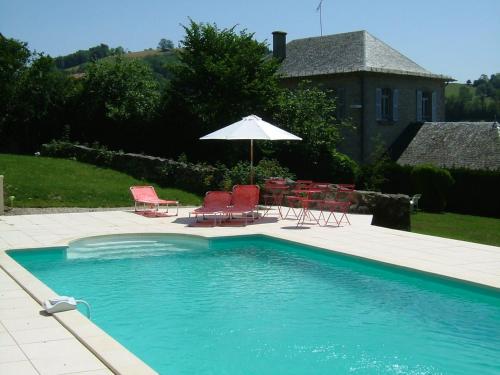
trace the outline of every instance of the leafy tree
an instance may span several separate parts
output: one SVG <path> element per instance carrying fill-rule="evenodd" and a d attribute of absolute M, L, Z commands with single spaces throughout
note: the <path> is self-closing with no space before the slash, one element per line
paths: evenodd
<path fill-rule="evenodd" d="M 17 86 L 19 78 L 27 67 L 27 64 L 31 56 L 31 53 L 27 47 L 26 43 L 5 37 L 0 33 L 0 110 L 0 130 L 2 125 L 6 120 L 7 113 L 9 112 L 9 107 L 14 103 L 13 96 Z"/>
<path fill-rule="evenodd" d="M 268 57 L 266 44 L 254 40 L 253 35 L 244 30 L 237 33 L 234 28 L 220 29 L 214 24 L 195 23 L 191 19 L 189 26 L 184 26 L 186 34 L 181 44 L 183 48 L 178 51 L 180 63 L 170 68 L 174 75 L 167 93 L 168 100 L 164 117 L 168 119 L 173 127 L 183 129 L 183 139 L 179 140 L 178 154 L 188 148 L 192 153 L 191 157 L 220 158 L 233 152 L 246 156 L 246 146 L 242 154 L 238 145 L 224 145 L 232 151 L 218 155 L 210 151 L 214 147 L 206 142 L 196 143 L 196 139 L 203 135 L 240 119 L 246 115 L 252 114 L 265 115 L 279 93 L 277 70 L 277 62 Z M 232 153 L 232 161 L 236 158 Z"/>
<path fill-rule="evenodd" d="M 0 101 L 1 108 L 0 123 L 0 146 L 3 150 L 18 152 L 31 152 L 39 148 L 40 143 L 48 141 L 59 134 L 63 126 L 67 100 L 73 88 L 72 82 L 62 73 L 57 70 L 53 59 L 42 54 L 32 54 L 24 43 L 2 37 L 0 37 L 0 82 L 2 93 L 6 93 Z"/>
<path fill-rule="evenodd" d="M 144 64 L 135 60 L 118 57 L 115 61 L 101 61 L 90 64 L 83 80 L 83 97 L 87 106 L 86 111 L 95 115 L 100 115 L 107 119 L 117 121 L 124 121 L 134 119 L 148 120 L 153 116 L 159 101 L 159 94 L 158 85 L 150 69 Z"/>
<path fill-rule="evenodd" d="M 294 90 L 283 90 L 279 96 L 273 118 L 275 124 L 302 138 L 302 142 L 277 142 L 271 143 L 266 147 L 272 147 L 279 156 L 278 160 L 286 160 L 286 164 L 301 177 L 308 178 L 331 178 L 340 176 L 332 176 L 335 170 L 343 169 L 338 164 L 355 166 L 347 161 L 335 151 L 336 146 L 341 139 L 340 127 L 346 126 L 336 119 L 336 106 L 332 91 L 322 90 L 307 82 L 303 82 Z M 351 175 L 355 174 L 354 170 Z"/>
<path fill-rule="evenodd" d="M 118 47 L 110 49 L 110 53 L 111 55 L 115 55 L 119 56 L 120 55 L 124 55 L 125 53 L 125 49 L 123 47 L 119 46 Z"/>
<path fill-rule="evenodd" d="M 124 149 L 132 151 L 150 151 L 151 147 L 141 148 L 148 145 L 145 140 L 152 120 L 155 116 L 160 97 L 159 85 L 148 66 L 137 60 L 118 56 L 116 59 L 105 59 L 89 64 L 83 79 L 79 80 L 82 88 L 78 100 L 75 104 L 75 114 L 72 115 L 71 138 L 83 142 L 98 142 L 113 149 Z"/>
<path fill-rule="evenodd" d="M 158 49 L 162 51 L 166 51 L 170 50 L 174 48 L 174 43 L 170 40 L 163 38 L 162 38 L 159 43 L 158 45 Z"/>

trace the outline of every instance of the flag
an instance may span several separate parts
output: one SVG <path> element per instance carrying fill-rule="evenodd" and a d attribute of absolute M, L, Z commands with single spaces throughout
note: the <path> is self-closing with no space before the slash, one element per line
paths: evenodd
<path fill-rule="evenodd" d="M 320 2 L 316 9 L 316 11 L 320 11 L 322 4 L 323 0 L 320 0 Z"/>

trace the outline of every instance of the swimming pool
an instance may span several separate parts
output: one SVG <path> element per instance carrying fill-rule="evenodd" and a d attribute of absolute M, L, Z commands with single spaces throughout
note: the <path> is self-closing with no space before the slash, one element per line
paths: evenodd
<path fill-rule="evenodd" d="M 176 235 L 133 235 L 89 238 L 72 243 L 70 247 L 36 251 L 12 251 L 8 254 L 59 294 L 70 295 L 87 300 L 92 306 L 93 321 L 161 374 L 342 374 L 499 374 L 500 367 L 500 293 L 494 291 L 345 256 L 263 236 L 230 237 L 210 239 Z"/>

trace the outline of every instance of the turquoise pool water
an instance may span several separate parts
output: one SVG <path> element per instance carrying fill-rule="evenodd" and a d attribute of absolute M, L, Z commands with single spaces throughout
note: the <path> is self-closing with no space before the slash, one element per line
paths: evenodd
<path fill-rule="evenodd" d="M 261 236 L 231 237 L 207 240 L 195 237 L 168 235 L 145 235 L 141 236 L 111 236 L 81 240 L 66 248 L 32 251 L 13 251 L 8 254 L 59 294 L 86 299 L 92 306 L 93 321 L 160 373 L 165 374 L 471 374 L 500 374 L 500 293 L 438 278 L 359 260 Z"/>

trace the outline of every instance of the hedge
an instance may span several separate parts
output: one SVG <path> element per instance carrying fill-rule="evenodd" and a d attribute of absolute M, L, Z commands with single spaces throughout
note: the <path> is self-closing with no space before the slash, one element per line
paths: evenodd
<path fill-rule="evenodd" d="M 461 168 L 449 170 L 456 183 L 452 186 L 448 195 L 448 204 L 449 210 L 458 213 L 477 215 L 483 216 L 500 217 L 500 170 L 494 171 L 472 170 Z"/>
<path fill-rule="evenodd" d="M 455 183 L 449 189 L 445 198 L 447 202 L 446 211 L 465 214 L 494 217 L 500 218 L 500 195 L 498 191 L 500 187 L 500 170 L 474 170 L 462 168 L 447 169 Z M 402 193 L 410 196 L 422 192 L 417 189 L 412 180 L 411 175 L 414 167 L 408 166 L 402 166 L 392 162 L 386 162 L 381 166 L 377 166 L 378 172 L 383 177 L 377 189 L 384 193 Z M 367 179 L 367 175 L 374 172 L 374 166 L 364 167 L 364 174 L 363 178 Z"/>

